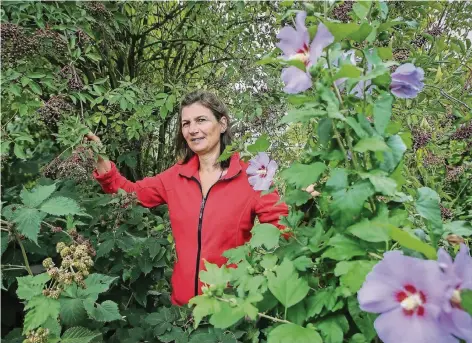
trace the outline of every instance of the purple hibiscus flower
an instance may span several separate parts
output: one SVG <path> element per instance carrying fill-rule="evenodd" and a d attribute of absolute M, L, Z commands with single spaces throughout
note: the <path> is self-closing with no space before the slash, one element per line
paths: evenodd
<path fill-rule="evenodd" d="M 278 167 L 276 161 L 270 160 L 268 155 L 264 152 L 260 152 L 258 155 L 249 161 L 249 165 L 246 172 L 249 176 L 248 180 L 253 189 L 257 191 L 264 191 L 269 189 L 275 174 Z"/>
<path fill-rule="evenodd" d="M 283 51 L 283 58 L 289 60 L 297 59 L 305 63 L 306 71 L 301 70 L 293 66 L 283 69 L 281 77 L 285 85 L 284 90 L 287 93 L 298 93 L 309 89 L 312 85 L 311 76 L 309 72 L 309 68 L 316 63 L 322 53 L 323 49 L 334 41 L 334 36 L 331 34 L 323 23 L 319 23 L 316 35 L 310 45 L 309 40 L 309 34 L 305 25 L 306 11 L 299 11 L 296 16 L 295 23 L 295 28 L 289 26 L 285 26 L 276 37 L 281 40 L 275 45 Z"/>
<path fill-rule="evenodd" d="M 469 249 L 465 244 L 461 244 L 460 250 L 456 257 L 454 263 L 448 253 L 442 247 L 438 252 L 438 261 L 441 268 L 447 276 L 450 283 L 448 295 L 449 300 L 439 318 L 439 321 L 445 330 L 462 339 L 468 343 L 472 343 L 472 317 L 462 309 L 460 291 L 463 289 L 472 289 L 472 258 L 469 254 Z"/>
<path fill-rule="evenodd" d="M 457 343 L 456 339 L 438 323 L 438 318 L 444 305 L 447 301 L 446 294 L 448 287 L 445 275 L 441 270 L 438 263 L 434 261 L 422 260 L 402 255 L 400 251 L 393 251 L 385 254 L 383 260 L 377 264 L 367 276 L 364 284 L 358 293 L 360 308 L 364 311 L 376 313 L 380 313 L 374 324 L 375 328 L 380 339 L 386 343 L 428 343 L 432 342 Z"/>
<path fill-rule="evenodd" d="M 424 83 L 422 82 L 424 79 L 424 72 L 422 68 L 416 67 L 411 63 L 407 63 L 398 67 L 395 72 L 391 74 L 392 81 L 390 87 L 392 92 L 396 97 L 401 98 L 412 98 L 416 97 L 419 92 L 424 88 Z"/>

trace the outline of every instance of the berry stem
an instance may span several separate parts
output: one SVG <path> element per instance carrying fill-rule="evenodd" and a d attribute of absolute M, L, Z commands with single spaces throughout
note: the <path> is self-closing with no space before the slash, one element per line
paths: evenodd
<path fill-rule="evenodd" d="M 20 247 L 25 264 L 25 267 L 28 272 L 29 275 L 33 276 L 26 253 L 26 252 L 20 238 L 19 234 L 15 232 L 15 237 Z"/>

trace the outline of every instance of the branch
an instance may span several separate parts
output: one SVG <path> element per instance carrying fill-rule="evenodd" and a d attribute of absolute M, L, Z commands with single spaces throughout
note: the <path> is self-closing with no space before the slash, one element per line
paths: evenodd
<path fill-rule="evenodd" d="M 452 96 L 445 92 L 442 88 L 432 85 L 426 85 L 427 87 L 431 87 L 436 89 L 440 91 L 440 94 L 449 99 L 450 100 L 455 101 L 461 104 L 469 110 L 472 110 L 472 108 L 467 105 L 467 104 L 460 100 Z"/>

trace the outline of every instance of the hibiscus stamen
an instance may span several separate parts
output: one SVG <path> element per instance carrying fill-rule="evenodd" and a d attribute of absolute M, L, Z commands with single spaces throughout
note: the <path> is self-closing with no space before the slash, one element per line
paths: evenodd
<path fill-rule="evenodd" d="M 256 173 L 262 178 L 266 177 L 267 175 L 267 170 L 263 165 Z"/>
<path fill-rule="evenodd" d="M 400 304 L 403 309 L 404 314 L 408 316 L 412 316 L 415 312 L 418 316 L 422 316 L 425 314 L 425 310 L 423 306 L 426 302 L 426 298 L 425 294 L 421 291 L 417 291 L 417 289 L 412 285 L 407 284 L 403 288 L 403 290 L 396 293 L 395 298 Z"/>
<path fill-rule="evenodd" d="M 453 308 L 462 309 L 461 302 L 462 301 L 460 291 L 459 289 L 455 289 L 452 294 L 452 296 L 450 300 L 451 304 L 451 305 Z"/>

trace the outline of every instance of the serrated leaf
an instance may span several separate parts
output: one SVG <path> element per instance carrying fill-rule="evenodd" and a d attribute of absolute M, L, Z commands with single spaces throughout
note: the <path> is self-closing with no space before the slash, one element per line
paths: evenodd
<path fill-rule="evenodd" d="M 249 145 L 247 148 L 248 151 L 255 154 L 255 153 L 262 152 L 266 151 L 270 146 L 270 142 L 268 138 L 267 134 L 263 134 L 259 137 L 258 137 L 254 144 Z"/>
<path fill-rule="evenodd" d="M 374 126 L 377 131 L 380 135 L 384 135 L 385 130 L 389 124 L 392 112 L 392 108 L 393 98 L 390 93 L 385 92 L 378 98 L 374 104 L 373 112 L 374 120 Z"/>
<path fill-rule="evenodd" d="M 326 21 L 324 23 L 330 32 L 335 38 L 336 42 L 340 41 L 347 37 L 353 33 L 359 30 L 360 25 L 353 23 L 337 23 Z"/>
<path fill-rule="evenodd" d="M 113 248 L 115 244 L 115 240 L 114 239 L 110 239 L 100 243 L 100 244 L 97 249 L 96 254 L 96 258 L 107 256 Z"/>
<path fill-rule="evenodd" d="M 343 343 L 344 334 L 349 330 L 349 325 L 346 319 L 343 315 L 337 315 L 335 316 L 331 316 L 324 319 L 316 323 L 316 327 L 319 328 L 322 334 L 323 340 L 324 343 Z"/>
<path fill-rule="evenodd" d="M 70 326 L 72 325 L 76 325 L 88 317 L 83 303 L 83 299 L 75 298 L 68 298 L 62 297 L 58 300 L 60 300 L 60 306 L 61 304 L 60 314 L 61 322 L 66 325 Z"/>
<path fill-rule="evenodd" d="M 31 240 L 37 244 L 37 238 L 39 233 L 42 220 L 46 217 L 46 213 L 40 211 L 36 209 L 24 208 L 17 208 L 13 215 L 13 222 L 17 224 L 17 230 Z"/>
<path fill-rule="evenodd" d="M 25 308 L 27 311 L 24 322 L 23 333 L 25 333 L 29 331 L 37 328 L 46 322 L 50 318 L 54 319 L 54 320 L 58 317 L 60 309 L 60 305 L 59 301 L 42 295 L 39 295 L 29 300 L 26 305 Z"/>
<path fill-rule="evenodd" d="M 63 334 L 61 338 L 61 343 L 87 343 L 91 341 L 97 337 L 101 335 L 101 333 L 97 333 L 93 332 L 86 328 L 80 327 L 74 327 L 67 329 Z"/>
<path fill-rule="evenodd" d="M 85 280 L 86 287 L 85 289 L 79 288 L 77 292 L 79 297 L 84 298 L 91 296 L 98 296 L 98 294 L 105 292 L 108 290 L 112 282 L 119 277 L 113 277 L 106 275 L 97 273 L 93 273 L 88 276 Z"/>
<path fill-rule="evenodd" d="M 372 195 L 374 194 L 374 190 L 372 184 L 366 180 L 357 183 L 346 189 L 342 189 L 334 193 L 333 194 L 333 200 L 330 205 L 331 215 L 337 226 L 342 227 L 348 226 L 355 222 L 361 211 L 364 206 L 364 202 Z"/>
<path fill-rule="evenodd" d="M 433 190 L 427 187 L 423 187 L 418 189 L 418 198 L 415 203 L 416 208 L 419 214 L 431 224 L 433 229 L 437 231 L 442 231 L 442 220 L 440 206 L 439 207 L 440 200 L 439 195 Z"/>
<path fill-rule="evenodd" d="M 306 280 L 302 278 L 300 278 L 294 267 L 292 262 L 286 259 L 278 266 L 276 270 L 276 277 L 272 274 L 268 274 L 268 286 L 273 295 L 287 308 L 293 306 L 304 298 L 310 289 Z"/>
<path fill-rule="evenodd" d="M 178 343 L 184 343 L 188 342 L 188 337 L 186 333 L 179 327 L 173 326 L 170 331 L 158 337 L 160 342 L 169 343 L 173 342 Z"/>
<path fill-rule="evenodd" d="M 212 285 L 210 284 L 219 285 L 223 285 L 226 287 L 227 283 L 231 280 L 231 276 L 226 266 L 217 267 L 218 265 L 210 263 L 207 261 L 205 261 L 205 270 L 200 271 L 199 277 L 201 281 L 207 284 Z"/>
<path fill-rule="evenodd" d="M 0 257 L 5 252 L 8 246 L 9 242 L 9 236 L 7 232 L 1 232 L 1 252 Z"/>
<path fill-rule="evenodd" d="M 326 168 L 325 164 L 318 162 L 313 163 L 308 165 L 302 164 L 295 162 L 289 168 L 281 172 L 282 177 L 286 179 L 287 182 L 294 185 L 299 188 L 305 188 L 309 185 L 315 183 L 323 173 Z"/>
<path fill-rule="evenodd" d="M 194 309 L 193 307 L 194 327 L 196 328 L 204 317 L 211 314 L 218 312 L 220 308 L 220 303 L 216 298 L 206 296 L 207 295 L 197 296 L 189 300 L 189 305 L 195 305 Z"/>
<path fill-rule="evenodd" d="M 293 189 L 289 191 L 288 190 L 284 197 L 284 202 L 289 205 L 292 204 L 296 204 L 294 205 L 300 206 L 304 204 L 313 197 L 308 193 L 308 192 L 297 189 Z"/>
<path fill-rule="evenodd" d="M 355 297 L 350 297 L 348 300 L 348 309 L 349 313 L 357 326 L 364 336 L 367 342 L 371 342 L 372 340 L 377 334 L 374 327 L 374 321 L 377 315 L 369 313 L 360 310 L 358 302 Z"/>
<path fill-rule="evenodd" d="M 57 185 L 53 184 L 51 185 L 43 186 L 39 186 L 35 187 L 32 191 L 29 191 L 24 187 L 20 193 L 20 196 L 25 206 L 30 207 L 36 207 L 40 205 L 44 201 L 55 191 Z"/>
<path fill-rule="evenodd" d="M 427 258 L 435 260 L 437 257 L 436 250 L 431 246 L 414 237 L 408 233 L 398 228 L 394 227 L 390 225 L 389 228 L 389 233 L 390 237 L 404 247 L 417 251 L 424 254 Z"/>
<path fill-rule="evenodd" d="M 16 143 L 14 145 L 14 152 L 15 156 L 21 159 L 25 160 L 27 157 L 24 151 L 24 148 L 22 144 Z"/>
<path fill-rule="evenodd" d="M 336 267 L 334 271 L 336 277 L 342 276 L 340 278 L 341 284 L 349 289 L 352 293 L 356 293 L 361 287 L 364 282 L 367 275 L 372 269 L 377 262 L 376 261 L 357 260 L 359 261 L 344 261 L 337 263 Z"/>
<path fill-rule="evenodd" d="M 366 249 L 359 245 L 359 243 L 353 239 L 345 236 L 341 234 L 337 234 L 329 240 L 328 244 L 330 248 L 322 254 L 322 257 L 340 261 L 350 259 L 355 256 L 364 256 L 366 253 Z"/>
<path fill-rule="evenodd" d="M 43 203 L 40 210 L 52 215 L 61 216 L 72 214 L 78 214 L 82 212 L 78 204 L 75 200 L 61 196 L 59 196 L 50 199 Z"/>
<path fill-rule="evenodd" d="M 389 173 L 393 172 L 402 159 L 404 154 L 407 149 L 407 147 L 399 135 L 394 135 L 387 140 L 387 144 L 390 149 L 389 151 L 383 151 L 383 161 L 380 165 L 381 169 Z"/>
<path fill-rule="evenodd" d="M 121 320 L 121 316 L 118 309 L 118 305 L 115 302 L 108 300 L 105 301 L 100 304 L 96 303 L 91 299 L 86 299 L 84 303 L 85 308 L 89 316 L 93 319 L 100 322 L 108 322 L 116 320 Z"/>
<path fill-rule="evenodd" d="M 250 242 L 250 246 L 254 248 L 263 246 L 267 249 L 270 250 L 276 247 L 278 244 L 280 236 L 280 230 L 272 224 L 264 223 L 262 224 L 255 225 L 251 231 L 252 235 Z"/>
<path fill-rule="evenodd" d="M 370 242 L 384 242 L 389 240 L 389 229 L 383 225 L 385 223 L 381 220 L 370 220 L 365 218 L 359 222 L 347 228 L 347 232 L 363 240 Z"/>
<path fill-rule="evenodd" d="M 320 336 L 314 329 L 304 328 L 301 326 L 294 324 L 281 324 L 275 328 L 270 331 L 268 337 L 268 343 L 285 343 L 289 342 L 306 343 L 322 343 L 322 340 Z"/>
<path fill-rule="evenodd" d="M 153 264 L 148 251 L 146 251 L 139 257 L 138 261 L 138 265 L 143 273 L 146 275 L 152 270 L 153 266 Z"/>
<path fill-rule="evenodd" d="M 295 268 L 299 271 L 305 271 L 309 268 L 313 266 L 313 262 L 312 259 L 306 256 L 301 256 L 292 261 Z"/>
<path fill-rule="evenodd" d="M 170 308 L 162 307 L 156 312 L 152 313 L 147 316 L 145 320 L 149 325 L 153 326 L 153 331 L 155 336 L 159 336 L 163 334 L 172 328 L 172 322 L 177 319 L 176 313 Z"/>
<path fill-rule="evenodd" d="M 30 275 L 22 277 L 17 277 L 18 288 L 16 292 L 19 298 L 25 300 L 31 300 L 33 297 L 41 295 L 45 284 L 50 280 L 50 276 L 46 273 L 42 273 L 35 276 L 30 276 Z"/>
<path fill-rule="evenodd" d="M 387 151 L 390 149 L 388 146 L 381 137 L 368 137 L 360 140 L 354 147 L 354 151 L 360 152 L 362 153 L 368 151 L 375 151 L 373 152 L 380 151 Z"/>
<path fill-rule="evenodd" d="M 360 76 L 363 70 L 359 68 L 354 65 L 350 64 L 344 64 L 335 75 L 332 81 L 337 80 L 343 78 L 356 78 Z"/>
<path fill-rule="evenodd" d="M 221 303 L 219 311 L 211 316 L 210 320 L 210 324 L 211 324 L 215 327 L 220 329 L 224 329 L 229 327 L 233 325 L 237 322 L 244 317 L 245 313 L 240 307 L 232 307 L 227 303 Z"/>
<path fill-rule="evenodd" d="M 387 196 L 391 196 L 395 195 L 397 188 L 397 184 L 395 180 L 387 176 L 386 173 L 380 170 L 373 170 L 368 173 L 362 173 L 361 176 L 363 179 L 368 178 L 374 187 L 375 191 Z"/>
<path fill-rule="evenodd" d="M 307 107 L 300 108 L 289 110 L 287 114 L 280 119 L 280 124 L 295 123 L 301 122 L 302 123 L 309 122 L 311 119 L 326 116 L 327 112 L 324 110 L 315 108 Z"/>
<path fill-rule="evenodd" d="M 335 168 L 331 173 L 330 177 L 326 183 L 326 187 L 331 191 L 335 191 L 343 189 L 348 187 L 348 173 L 346 169 L 339 168 Z"/>

